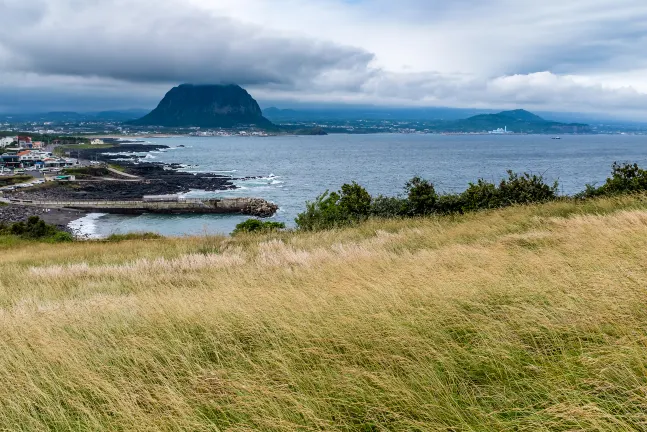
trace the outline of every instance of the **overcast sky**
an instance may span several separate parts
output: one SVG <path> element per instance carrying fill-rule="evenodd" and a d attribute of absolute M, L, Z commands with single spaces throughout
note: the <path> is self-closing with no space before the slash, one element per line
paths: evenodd
<path fill-rule="evenodd" d="M 0 111 L 103 110 L 154 106 L 169 88 L 180 83 L 239 83 L 260 101 L 341 102 L 395 106 L 433 106 L 505 108 L 611 113 L 633 119 L 647 119 L 647 0 L 188 0 L 0 0 Z"/>

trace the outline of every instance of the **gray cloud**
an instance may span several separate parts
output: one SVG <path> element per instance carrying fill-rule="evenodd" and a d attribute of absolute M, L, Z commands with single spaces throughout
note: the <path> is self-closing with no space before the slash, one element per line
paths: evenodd
<path fill-rule="evenodd" d="M 244 24 L 225 17 L 215 16 L 175 0 L 139 1 L 135 3 L 123 0 L 97 0 L 91 1 L 57 0 L 37 5 L 30 9 L 18 3 L 6 3 L 2 12 L 5 23 L 14 23 L 0 27 L 0 45 L 4 48 L 6 68 L 43 74 L 108 77 L 127 81 L 144 82 L 190 82 L 199 83 L 234 82 L 244 85 L 272 84 L 289 85 L 296 80 L 308 80 L 326 72 L 367 67 L 374 56 L 361 49 L 313 40 L 277 35 L 258 27 Z M 40 18 L 35 20 L 17 19 L 29 15 L 30 10 L 39 10 Z"/>
<path fill-rule="evenodd" d="M 396 3 L 389 0 L 275 0 L 270 4 L 263 0 L 0 0 L 0 110 L 11 111 L 19 100 L 25 108 L 37 104 L 39 109 L 104 109 L 153 106 L 170 86 L 183 82 L 205 83 L 235 82 L 245 86 L 262 99 L 297 99 L 315 101 L 500 108 L 517 107 L 552 110 L 610 111 L 641 115 L 647 106 L 647 94 L 635 90 L 634 82 L 647 92 L 647 74 L 647 29 L 647 4 L 642 0 L 548 0 L 532 4 L 515 0 L 402 0 Z"/>

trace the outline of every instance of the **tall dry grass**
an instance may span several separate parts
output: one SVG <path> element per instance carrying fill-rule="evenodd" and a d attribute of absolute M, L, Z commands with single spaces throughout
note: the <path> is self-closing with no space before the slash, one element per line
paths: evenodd
<path fill-rule="evenodd" d="M 446 218 L 370 222 L 347 230 L 259 237 L 171 239 L 114 243 L 41 244 L 18 242 L 0 247 L 0 430 L 122 430 L 126 431 L 299 430 L 377 431 L 382 430 L 647 430 L 647 198 L 629 197 L 579 203 L 561 202 Z"/>

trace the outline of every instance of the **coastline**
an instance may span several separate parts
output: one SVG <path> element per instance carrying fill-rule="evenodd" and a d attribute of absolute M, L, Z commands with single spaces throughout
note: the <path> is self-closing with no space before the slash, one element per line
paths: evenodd
<path fill-rule="evenodd" d="M 58 226 L 67 228 L 70 223 L 86 216 L 87 212 L 78 210 L 64 209 L 46 209 L 49 210 L 39 216 L 43 219 L 46 223 Z"/>
<path fill-rule="evenodd" d="M 33 215 L 39 217 L 49 224 L 54 225 L 62 229 L 68 230 L 68 224 L 73 221 L 84 217 L 87 213 L 81 210 L 61 209 L 50 209 L 38 207 L 24 206 L 10 204 L 0 206 L 0 222 L 7 224 L 24 221 Z"/>

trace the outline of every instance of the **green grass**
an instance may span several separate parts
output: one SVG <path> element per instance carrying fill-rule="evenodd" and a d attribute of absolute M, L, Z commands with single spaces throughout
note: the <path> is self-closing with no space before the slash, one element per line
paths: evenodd
<path fill-rule="evenodd" d="M 112 242 L 116 242 L 134 240 L 156 240 L 161 239 L 164 237 L 156 233 L 150 232 L 145 232 L 141 233 L 133 232 L 134 233 L 118 234 L 112 234 L 105 239 L 105 241 Z"/>
<path fill-rule="evenodd" d="M 645 251 L 647 247 L 647 198 L 641 195 L 582 201 L 570 200 L 472 213 L 461 216 L 369 221 L 354 227 L 330 231 L 241 234 L 235 237 L 139 238 L 116 242 L 94 241 L 55 245 L 0 239 L 0 430 L 175 431 L 257 430 L 278 431 L 430 431 L 611 431 L 644 430 L 647 423 L 647 311 Z"/>

